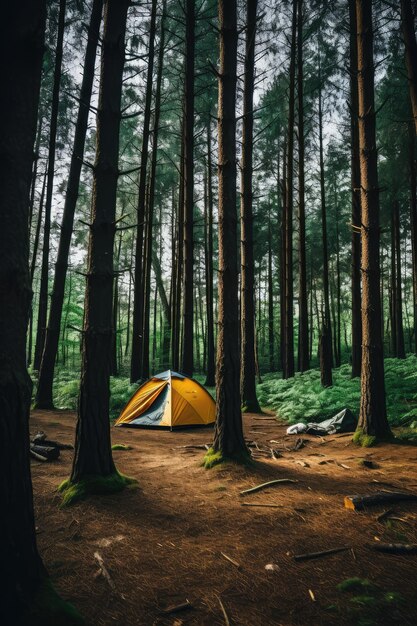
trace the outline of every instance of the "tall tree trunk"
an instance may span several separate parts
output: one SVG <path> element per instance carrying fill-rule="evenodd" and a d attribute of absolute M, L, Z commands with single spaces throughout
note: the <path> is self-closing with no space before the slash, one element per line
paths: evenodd
<path fill-rule="evenodd" d="M 18 624 L 23 613 L 38 588 L 45 571 L 37 550 L 35 530 L 29 455 L 29 414 L 31 398 L 31 381 L 26 370 L 26 337 L 32 291 L 29 270 L 29 234 L 28 227 L 30 188 L 42 62 L 46 12 L 45 0 L 24 0 L 18 3 L 6 3 L 3 8 L 0 29 L 0 57 L 2 61 L 2 85 L 4 97 L 0 100 L 0 151 L 2 165 L 0 169 L 0 212 L 2 219 L 0 235 L 0 489 L 2 508 L 0 519 L 0 577 L 2 581 L 1 612 L 5 624 Z"/>
<path fill-rule="evenodd" d="M 63 47 L 63 43 L 65 23 L 66 0 L 60 0 L 59 7 L 58 29 L 56 46 L 53 87 L 48 154 L 48 171 L 44 217 L 43 244 L 42 255 L 41 279 L 39 296 L 36 341 L 34 357 L 34 369 L 39 371 L 45 338 L 48 308 L 49 252 L 50 254 L 50 236 L 51 214 L 55 168 L 56 136 L 57 132 L 59 101 Z"/>
<path fill-rule="evenodd" d="M 112 321 L 113 280 L 114 273 L 113 260 L 118 170 L 119 136 L 124 56 L 124 45 L 126 22 L 129 0 L 105 0 L 104 11 L 104 35 L 102 49 L 100 87 L 97 117 L 96 156 L 93 172 L 92 221 L 90 229 L 86 284 L 81 377 L 75 451 L 71 479 L 72 484 L 93 475 L 108 476 L 116 471 L 112 456 L 110 436 L 109 405 L 110 390 L 109 384 L 112 337 L 114 331 Z"/>
<path fill-rule="evenodd" d="M 68 263 L 75 211 L 79 193 L 80 178 L 83 159 L 93 83 L 97 47 L 98 43 L 103 4 L 103 0 L 94 0 L 88 31 L 88 39 L 85 53 L 83 77 L 80 93 L 80 101 L 75 131 L 74 141 L 61 226 L 54 280 L 51 297 L 49 317 L 39 374 L 38 384 L 35 402 L 37 408 L 49 409 L 53 408 L 53 383 L 55 363 L 58 349 L 63 303 L 65 295 L 65 285 L 68 267 Z"/>
<path fill-rule="evenodd" d="M 319 135 L 320 179 L 321 201 L 322 241 L 323 271 L 323 289 L 324 311 L 324 318 L 322 324 L 322 337 L 320 341 L 320 350 L 321 356 L 320 360 L 321 376 L 322 385 L 326 387 L 333 385 L 332 376 L 333 355 L 332 352 L 332 335 L 330 309 L 329 280 L 328 245 L 327 238 L 327 215 L 325 191 L 324 155 L 323 140 L 323 122 L 322 99 L 322 87 L 321 82 L 320 59 L 319 61 L 319 96 L 318 101 Z"/>
<path fill-rule="evenodd" d="M 150 127 L 154 58 L 157 0 L 152 0 L 151 18 L 149 34 L 149 43 L 144 116 L 142 135 L 142 144 L 139 179 L 139 187 L 137 209 L 137 222 L 134 281 L 134 296 L 132 328 L 132 347 L 130 377 L 131 383 L 142 379 L 143 344 L 144 283 L 143 252 L 144 227 L 146 203 L 147 172 L 148 160 Z"/>
<path fill-rule="evenodd" d="M 309 369 L 309 345 L 307 280 L 306 257 L 305 214 L 305 148 L 304 125 L 304 96 L 303 55 L 303 0 L 298 0 L 297 55 L 297 78 L 298 100 L 298 192 L 299 196 L 298 211 L 299 233 L 298 259 L 299 265 L 299 320 L 298 343 L 298 369 L 302 372 Z"/>
<path fill-rule="evenodd" d="M 399 203 L 396 199 L 394 203 L 394 222 L 395 244 L 396 279 L 396 297 L 395 301 L 396 313 L 396 326 L 397 348 L 396 354 L 397 358 L 403 359 L 406 357 L 405 350 L 402 303 L 402 285 L 401 262 L 401 253 L 400 222 Z"/>
<path fill-rule="evenodd" d="M 184 147 L 183 132 L 181 132 L 182 141 L 181 142 L 180 168 L 179 187 L 179 193 L 177 215 L 177 229 L 176 254 L 174 253 L 175 262 L 174 265 L 172 309 L 172 361 L 174 370 L 178 371 L 180 362 L 181 315 L 181 299 L 182 287 L 183 265 L 183 256 L 184 248 L 183 244 L 184 222 L 184 215 L 183 211 L 184 201 Z M 184 118 L 182 122 L 182 128 L 184 125 Z"/>
<path fill-rule="evenodd" d="M 274 327 L 274 301 L 273 278 L 273 274 L 272 259 L 273 255 L 272 244 L 272 230 L 270 209 L 269 207 L 268 224 L 268 334 L 269 356 L 269 368 L 271 372 L 275 370 L 275 356 Z"/>
<path fill-rule="evenodd" d="M 294 376 L 295 368 L 294 362 L 293 289 L 293 181 L 294 159 L 294 131 L 295 109 L 295 80 L 297 19 L 297 0 L 293 0 L 292 27 L 290 62 L 290 73 L 288 135 L 287 158 L 286 204 L 285 235 L 285 325 L 284 333 L 285 335 L 285 347 L 284 378 L 289 378 Z"/>
<path fill-rule="evenodd" d="M 193 328 L 194 306 L 194 201 L 194 89 L 195 23 L 195 0 L 186 0 L 186 39 L 184 113 L 184 156 L 185 160 L 184 171 L 185 178 L 184 185 L 184 288 L 183 321 L 182 370 L 186 375 L 193 376 L 193 347 L 194 343 Z"/>
<path fill-rule="evenodd" d="M 401 0 L 401 20 L 403 36 L 405 47 L 405 59 L 408 77 L 410 98 L 415 128 L 417 134 L 417 45 L 414 27 L 414 15 L 411 0 Z"/>
<path fill-rule="evenodd" d="M 155 194 L 157 160 L 158 144 L 158 137 L 160 121 L 161 91 L 163 64 L 165 41 L 165 32 L 164 25 L 166 5 L 166 0 L 164 1 L 160 27 L 161 31 L 158 56 L 157 77 L 155 97 L 155 104 L 152 153 L 150 177 L 147 213 L 147 228 L 146 247 L 144 253 L 145 279 L 145 293 L 143 323 L 143 351 L 142 374 L 143 378 L 148 378 L 150 373 L 149 362 L 149 348 L 150 302 L 151 280 L 153 229 Z"/>
<path fill-rule="evenodd" d="M 414 343 L 413 350 L 417 356 L 417 186 L 416 149 L 416 138 L 414 125 L 409 123 L 409 139 L 410 143 L 409 150 L 410 190 L 410 213 L 411 235 L 412 257 L 412 274 L 413 296 L 413 317 Z"/>
<path fill-rule="evenodd" d="M 280 358 L 283 377 L 285 379 L 286 345 L 286 335 L 285 331 L 286 323 L 285 321 L 286 317 L 286 237 L 287 203 L 287 195 L 286 191 L 287 181 L 287 140 L 285 137 L 283 149 L 283 160 L 282 193 L 282 206 L 280 230 Z"/>
<path fill-rule="evenodd" d="M 207 338 L 206 344 L 207 348 L 207 365 L 205 386 L 215 386 L 215 355 L 214 332 L 214 319 L 213 266 L 213 256 L 214 252 L 213 243 L 213 210 L 212 171 L 211 138 L 211 122 L 208 118 L 207 127 L 207 187 L 206 191 L 207 201 L 206 230 L 206 256 L 205 260 L 206 274 L 206 294 Z"/>
<path fill-rule="evenodd" d="M 253 190 L 252 186 L 253 166 L 253 102 L 254 78 L 257 0 L 247 0 L 246 31 L 244 75 L 242 146 L 241 173 L 241 204 L 240 208 L 241 228 L 241 367 L 240 375 L 241 393 L 241 403 L 244 411 L 257 413 L 261 410 L 256 396 L 255 347 L 254 277 L 253 228 Z"/>
<path fill-rule="evenodd" d="M 352 377 L 359 377 L 361 373 L 361 352 L 362 336 L 361 313 L 361 242 L 360 235 L 361 217 L 360 194 L 360 165 L 359 142 L 358 111 L 357 46 L 357 36 L 355 0 L 349 0 L 350 32 L 350 111 L 351 137 L 351 192 L 352 214 L 352 243 L 351 247 L 352 263 L 351 276 L 352 346 L 351 350 L 352 372 Z"/>
<path fill-rule="evenodd" d="M 382 437 L 391 435 L 386 413 L 383 351 L 381 325 L 380 270 L 379 186 L 378 179 L 375 128 L 373 37 L 372 20 L 372 1 L 356 0 L 356 12 L 358 52 L 359 135 L 361 183 L 361 232 L 362 254 L 361 268 L 362 282 L 362 348 L 360 412 L 358 430 L 367 435 Z"/>
<path fill-rule="evenodd" d="M 219 294 L 218 337 L 216 368 L 216 418 L 213 447 L 214 451 L 224 457 L 238 459 L 248 454 L 243 434 L 240 402 L 239 357 L 238 251 L 237 238 L 236 183 L 236 94 L 237 72 L 237 0 L 219 0 L 220 57 L 218 108 L 218 127 L 219 149 L 218 161 L 219 181 L 218 228 L 219 238 L 219 277 L 218 290 Z"/>
<path fill-rule="evenodd" d="M 390 230 L 391 240 L 391 266 L 390 289 L 390 318 L 391 340 L 391 350 L 393 357 L 397 356 L 398 349 L 397 334 L 397 320 L 396 316 L 397 312 L 396 304 L 397 298 L 396 289 L 397 291 L 396 268 L 396 251 L 395 228 L 395 223 L 394 212 L 392 209 L 391 216 L 391 226 Z"/>

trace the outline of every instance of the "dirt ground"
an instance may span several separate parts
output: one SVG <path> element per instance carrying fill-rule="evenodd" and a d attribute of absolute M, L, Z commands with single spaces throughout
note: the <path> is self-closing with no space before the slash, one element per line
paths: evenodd
<path fill-rule="evenodd" d="M 298 437 L 284 435 L 286 427 L 267 416 L 244 415 L 246 439 L 277 449 L 282 456 L 276 459 L 259 457 L 254 467 L 221 466 L 208 471 L 201 466 L 204 450 L 180 446 L 210 443 L 212 430 L 166 431 L 112 428 L 112 442 L 130 444 L 133 450 L 113 452 L 119 471 L 137 478 L 140 487 L 105 497 L 97 496 L 62 510 L 56 488 L 69 475 L 73 451 L 62 451 L 60 460 L 46 464 L 33 461 L 32 467 L 39 549 L 58 591 L 78 608 L 90 626 L 212 626 L 232 624 L 242 626 L 305 626 L 347 624 L 417 624 L 417 555 L 380 554 L 373 549 L 378 541 L 417 543 L 417 502 L 407 502 L 355 512 L 344 508 L 344 495 L 400 488 L 417 492 L 417 447 L 401 445 L 381 445 L 367 450 L 359 449 L 346 436 L 312 437 L 303 435 L 304 447 L 291 451 Z M 67 411 L 32 413 L 31 434 L 43 429 L 49 438 L 72 444 L 74 436 L 75 414 Z M 380 586 L 379 599 L 385 591 L 401 593 L 400 601 L 369 606 L 336 589 L 339 583 L 351 577 L 367 578 Z M 325 550 L 348 545 L 352 550 L 304 562 L 295 562 L 294 555 Z M 296 480 L 242 496 L 240 491 L 276 478 Z M 98 572 L 95 552 L 101 555 L 116 590 Z M 163 610 L 189 601 L 193 607 L 166 615 Z M 390 507 L 392 520 L 377 521 L 377 517 Z M 359 465 L 362 458 L 373 460 L 374 469 Z M 276 504 L 280 507 L 242 506 L 246 503 Z M 271 572 L 265 569 L 267 563 L 276 566 Z"/>

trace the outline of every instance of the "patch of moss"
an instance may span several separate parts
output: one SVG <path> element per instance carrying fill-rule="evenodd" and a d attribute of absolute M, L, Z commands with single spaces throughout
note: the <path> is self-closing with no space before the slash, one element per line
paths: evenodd
<path fill-rule="evenodd" d="M 79 482 L 73 483 L 68 479 L 62 482 L 57 491 L 63 494 L 62 506 L 68 506 L 75 502 L 85 498 L 90 495 L 103 495 L 116 493 L 121 491 L 126 487 L 136 487 L 138 483 L 136 479 L 124 475 L 117 471 L 109 476 L 103 476 L 95 475 L 87 476 Z"/>
<path fill-rule="evenodd" d="M 354 434 L 352 440 L 355 444 L 359 445 L 362 447 L 368 448 L 374 446 L 377 442 L 377 438 L 374 436 L 365 434 L 362 430 L 357 430 Z"/>
<path fill-rule="evenodd" d="M 206 469 L 210 469 L 217 465 L 224 463 L 235 463 L 248 466 L 254 464 L 249 454 L 247 453 L 241 453 L 231 456 L 225 456 L 219 451 L 215 452 L 213 448 L 210 448 L 205 455 L 203 459 L 202 466 Z"/>
<path fill-rule="evenodd" d="M 29 609 L 25 615 L 22 622 L 23 626 L 62 626 L 81 626 L 85 624 L 84 620 L 73 605 L 63 600 L 58 594 L 49 578 L 44 578 L 41 583 L 32 601 Z"/>
<path fill-rule="evenodd" d="M 367 579 L 362 579 L 358 577 L 355 577 L 344 580 L 336 586 L 338 590 L 344 592 L 348 592 L 368 594 L 368 596 L 370 592 L 375 592 L 379 589 L 376 585 Z"/>
<path fill-rule="evenodd" d="M 132 447 L 128 445 L 124 444 L 113 444 L 112 446 L 112 450 L 118 450 L 127 451 L 132 449 Z"/>

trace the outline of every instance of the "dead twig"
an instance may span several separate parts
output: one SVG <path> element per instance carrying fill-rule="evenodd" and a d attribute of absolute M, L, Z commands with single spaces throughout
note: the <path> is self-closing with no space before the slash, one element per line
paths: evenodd
<path fill-rule="evenodd" d="M 288 483 L 295 483 L 299 482 L 297 480 L 289 479 L 283 478 L 285 479 L 277 479 L 263 483 L 246 490 L 240 492 L 240 495 L 244 495 L 249 493 L 253 493 L 265 488 L 279 484 Z"/>
<path fill-rule="evenodd" d="M 185 602 L 181 603 L 177 605 L 172 605 L 160 611 L 161 614 L 168 615 L 174 613 L 180 612 L 180 611 L 192 608 L 192 604 L 190 603 L 188 599 L 186 599 Z"/>
<path fill-rule="evenodd" d="M 226 626 L 230 626 L 230 621 L 228 617 L 227 613 L 223 604 L 220 597 L 218 596 L 217 596 L 219 603 L 220 607 L 222 611 Z"/>
<path fill-rule="evenodd" d="M 219 553 L 222 555 L 222 556 L 236 567 L 239 569 L 240 568 L 240 564 L 235 560 L 224 553 L 222 552 Z"/>
<path fill-rule="evenodd" d="M 343 546 L 322 551 L 302 554 L 294 555 L 294 561 L 301 561 L 310 560 L 327 556 L 345 551 L 352 549 L 346 546 Z"/>

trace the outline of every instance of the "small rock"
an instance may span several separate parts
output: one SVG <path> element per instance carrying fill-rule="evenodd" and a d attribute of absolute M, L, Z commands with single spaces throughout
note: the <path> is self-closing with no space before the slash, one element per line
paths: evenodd
<path fill-rule="evenodd" d="M 265 565 L 265 570 L 269 571 L 273 571 L 276 572 L 280 571 L 280 567 L 276 564 L 272 563 L 268 563 L 270 564 Z"/>

